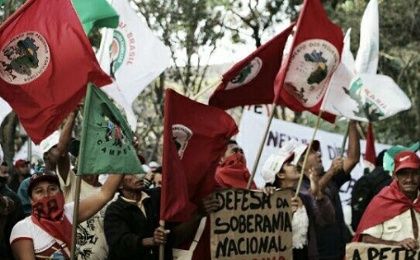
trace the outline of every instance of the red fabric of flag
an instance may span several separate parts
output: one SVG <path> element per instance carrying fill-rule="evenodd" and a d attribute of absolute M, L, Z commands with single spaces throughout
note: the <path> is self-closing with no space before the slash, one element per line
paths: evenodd
<path fill-rule="evenodd" d="M 202 199 L 213 191 L 216 186 L 215 177 L 215 171 L 221 157 L 225 152 L 229 139 L 239 131 L 234 121 L 226 112 L 215 107 L 207 106 L 189 99 L 169 89 L 165 91 L 164 124 L 163 165 L 160 218 L 166 221 L 187 221 Z"/>
<path fill-rule="evenodd" d="M 368 128 L 367 136 L 366 140 L 365 159 L 365 160 L 369 162 L 374 166 L 376 165 L 376 159 L 375 142 L 375 138 L 374 136 L 372 123 L 369 123 Z"/>
<path fill-rule="evenodd" d="M 63 119 L 76 107 L 86 92 L 86 84 L 92 81 L 95 85 L 100 86 L 111 83 L 110 79 L 100 68 L 96 60 L 92 47 L 83 30 L 82 26 L 70 0 L 29 0 L 0 27 L 0 96 L 6 100 L 17 114 L 26 131 L 34 142 L 38 143 L 58 128 Z"/>
<path fill-rule="evenodd" d="M 215 106 L 223 109 L 227 109 L 238 106 L 257 104 L 269 104 L 273 103 L 274 95 L 274 91 L 273 87 L 274 81 L 282 62 L 284 48 L 288 37 L 294 25 L 292 24 L 282 32 L 260 47 L 247 57 L 233 66 L 230 70 L 223 75 L 222 81 L 210 98 L 209 105 Z"/>
<path fill-rule="evenodd" d="M 338 66 L 343 45 L 343 34 L 340 28 L 329 20 L 320 0 L 305 0 L 304 5 L 300 13 L 292 45 L 286 63 L 281 68 L 275 80 L 275 99 L 277 104 L 284 104 L 294 111 L 302 111 L 306 110 L 316 114 L 318 114 L 332 74 Z M 335 121 L 335 116 L 324 112 L 321 117 L 331 122 Z"/>

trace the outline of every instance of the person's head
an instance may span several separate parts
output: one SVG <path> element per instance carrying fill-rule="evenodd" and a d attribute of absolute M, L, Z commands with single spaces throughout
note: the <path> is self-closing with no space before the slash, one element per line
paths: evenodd
<path fill-rule="evenodd" d="M 263 166 L 262 172 L 262 176 L 266 184 L 273 185 L 279 188 L 287 188 L 294 187 L 297 182 L 299 178 L 299 173 L 296 168 L 292 163 L 294 157 L 294 153 L 289 151 L 284 151 L 280 150 L 279 153 L 270 155 L 270 156 L 266 161 Z"/>
<path fill-rule="evenodd" d="M 43 153 L 43 159 L 45 163 L 47 169 L 51 170 L 55 170 L 56 166 L 56 159 L 54 158 L 58 158 L 60 155 L 59 151 L 57 148 L 57 146 L 59 142 L 60 135 L 59 131 L 55 131 L 49 136 L 40 143 L 40 146 Z"/>
<path fill-rule="evenodd" d="M 417 193 L 420 187 L 420 158 L 412 151 L 402 151 L 396 155 L 394 159 L 394 163 L 395 167 L 393 177 L 397 180 L 399 188 L 404 194 L 410 198 L 414 198 L 417 197 Z"/>
<path fill-rule="evenodd" d="M 5 161 L 0 164 L 0 183 L 4 183 L 3 184 L 7 183 L 10 176 L 9 175 L 9 169 L 8 165 Z"/>
<path fill-rule="evenodd" d="M 14 166 L 17 174 L 20 175 L 26 175 L 30 174 L 30 162 L 22 159 L 20 159 L 16 161 Z"/>
<path fill-rule="evenodd" d="M 240 155 L 245 161 L 244 153 L 243 149 L 239 146 L 235 140 L 229 140 L 227 148 L 224 154 L 221 159 L 221 162 L 222 164 L 225 159 L 234 155 Z"/>
<path fill-rule="evenodd" d="M 161 187 L 162 185 L 162 174 L 160 173 L 155 173 L 153 176 L 153 182 L 156 188 L 157 187 Z"/>
<path fill-rule="evenodd" d="M 320 149 L 320 144 L 318 140 L 314 140 L 312 144 L 311 148 L 309 152 L 307 162 L 305 166 L 304 173 L 308 175 L 308 170 L 312 168 L 313 169 L 319 174 L 321 174 L 324 170 L 322 162 L 321 154 Z M 300 170 L 303 165 L 305 154 L 307 149 L 309 145 L 307 144 L 300 144 L 294 149 L 295 157 L 293 161 L 293 164 L 297 166 L 298 170 Z"/>
<path fill-rule="evenodd" d="M 49 171 L 44 171 L 46 172 L 36 173 L 31 176 L 30 179 L 27 191 L 33 205 L 40 201 L 44 199 L 49 197 L 53 197 L 62 192 L 60 188 L 59 180 L 57 175 Z"/>
<path fill-rule="evenodd" d="M 137 193 L 143 191 L 145 188 L 144 183 L 144 179 L 146 175 L 147 174 L 142 174 L 128 175 L 128 174 L 124 176 L 123 180 L 122 180 L 120 189 L 123 193 L 126 192 L 132 192 Z"/>

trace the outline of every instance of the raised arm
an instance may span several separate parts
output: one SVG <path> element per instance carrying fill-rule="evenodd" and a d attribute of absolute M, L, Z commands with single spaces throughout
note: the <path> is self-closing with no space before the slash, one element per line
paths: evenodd
<path fill-rule="evenodd" d="M 70 159 L 68 153 L 68 148 L 71 140 L 72 134 L 72 130 L 74 126 L 78 110 L 76 110 L 71 112 L 67 118 L 65 123 L 61 131 L 59 142 L 57 145 L 57 153 L 58 151 L 57 162 L 58 173 L 60 175 L 64 182 L 66 182 L 70 168 Z"/>
<path fill-rule="evenodd" d="M 104 207 L 106 203 L 110 201 L 113 197 L 120 184 L 121 181 L 124 175 L 120 174 L 110 174 L 103 186 L 101 187 L 100 191 L 80 201 L 79 209 L 78 218 L 79 223 L 83 222 L 91 217 Z"/>
<path fill-rule="evenodd" d="M 347 157 L 344 158 L 343 165 L 343 169 L 346 174 L 349 174 L 359 161 L 360 157 L 360 138 L 359 134 L 357 130 L 357 125 L 356 121 L 350 120 L 349 123 L 349 143 L 348 148 Z"/>

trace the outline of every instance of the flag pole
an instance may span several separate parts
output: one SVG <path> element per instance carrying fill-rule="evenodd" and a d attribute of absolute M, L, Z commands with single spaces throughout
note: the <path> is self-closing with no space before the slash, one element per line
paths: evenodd
<path fill-rule="evenodd" d="M 347 140 L 347 139 L 349 132 L 349 128 L 347 123 L 347 126 L 345 134 L 342 142 L 341 149 L 341 157 L 343 157 L 344 153 Z"/>
<path fill-rule="evenodd" d="M 72 224 L 72 232 L 71 255 L 71 260 L 77 259 L 76 254 L 76 244 L 78 219 L 79 205 L 80 194 L 81 186 L 81 171 L 83 162 L 83 157 L 80 157 L 78 161 L 78 168 L 76 176 L 76 187 L 74 197 L 73 221 Z M 86 135 L 88 119 L 88 113 L 90 105 L 90 101 L 92 93 L 92 85 L 88 83 L 86 98 L 84 103 L 83 114 L 83 120 L 82 127 L 81 140 L 79 150 L 79 154 L 82 154 L 81 151 L 84 150 L 84 146 L 86 142 Z"/>
<path fill-rule="evenodd" d="M 311 148 L 316 135 L 317 131 L 319 128 L 321 116 L 323 111 L 321 109 L 318 115 L 315 128 L 310 142 L 306 150 L 304 159 L 300 174 L 299 179 L 297 186 L 295 196 L 293 197 L 297 197 L 299 193 L 303 179 L 304 171 Z"/>
<path fill-rule="evenodd" d="M 255 176 L 256 171 L 261 157 L 265 142 L 265 141 L 267 138 L 269 131 L 274 115 L 276 108 L 276 104 L 275 101 L 272 105 L 272 109 L 265 131 L 264 135 L 260 144 L 260 145 L 256 158 L 253 168 L 252 173 L 248 181 L 247 185 L 247 189 L 250 189 L 252 183 Z"/>
<path fill-rule="evenodd" d="M 164 249 L 165 245 L 164 244 L 160 244 L 159 249 L 159 260 L 164 260 L 164 255 L 165 253 Z M 162 225 L 163 229 L 165 226 L 165 222 L 164 220 L 160 220 L 159 223 L 161 227 Z"/>
<path fill-rule="evenodd" d="M 210 85 L 202 90 L 198 93 L 192 97 L 192 100 L 196 100 L 205 93 L 210 90 L 218 86 L 222 81 L 222 80 L 220 77 L 216 82 L 216 83 Z"/>
<path fill-rule="evenodd" d="M 27 141 L 28 143 L 27 148 L 28 150 L 27 155 L 27 159 L 31 164 L 32 158 L 32 141 L 30 137 L 28 135 L 28 139 Z"/>

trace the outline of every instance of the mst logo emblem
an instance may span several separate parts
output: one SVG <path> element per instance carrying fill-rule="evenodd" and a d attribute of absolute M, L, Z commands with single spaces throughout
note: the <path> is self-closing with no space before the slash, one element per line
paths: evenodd
<path fill-rule="evenodd" d="M 111 62 L 110 73 L 112 78 L 115 78 L 115 74 L 118 69 L 120 68 L 124 61 L 124 59 L 126 55 L 126 42 L 124 36 L 120 31 L 116 30 L 114 30 L 112 44 L 111 42 L 110 49 L 110 54 Z"/>
<path fill-rule="evenodd" d="M 176 124 L 172 125 L 172 138 L 176 146 L 180 159 L 184 158 L 183 157 L 184 152 L 188 145 L 188 141 L 189 141 L 193 134 L 193 132 L 187 127 L 183 125 L 179 124 Z"/>
<path fill-rule="evenodd" d="M 257 57 L 256 57 L 244 67 L 227 85 L 225 89 L 227 90 L 232 89 L 239 87 L 248 83 L 256 77 L 260 71 L 262 67 L 263 63 L 261 59 Z"/>
<path fill-rule="evenodd" d="M 338 65 L 340 56 L 334 45 L 324 40 L 317 39 L 315 40 L 310 40 L 300 43 L 293 51 L 289 68 L 285 81 L 285 88 L 288 93 L 292 95 L 305 107 L 311 107 L 319 103 L 324 95 L 327 88 L 327 84 L 332 74 Z"/>
<path fill-rule="evenodd" d="M 0 77 L 7 82 L 11 84 L 18 85 L 26 84 L 38 78 L 46 69 L 50 61 L 50 51 L 47 42 L 43 36 L 37 32 L 24 32 L 10 40 L 0 51 Z"/>

